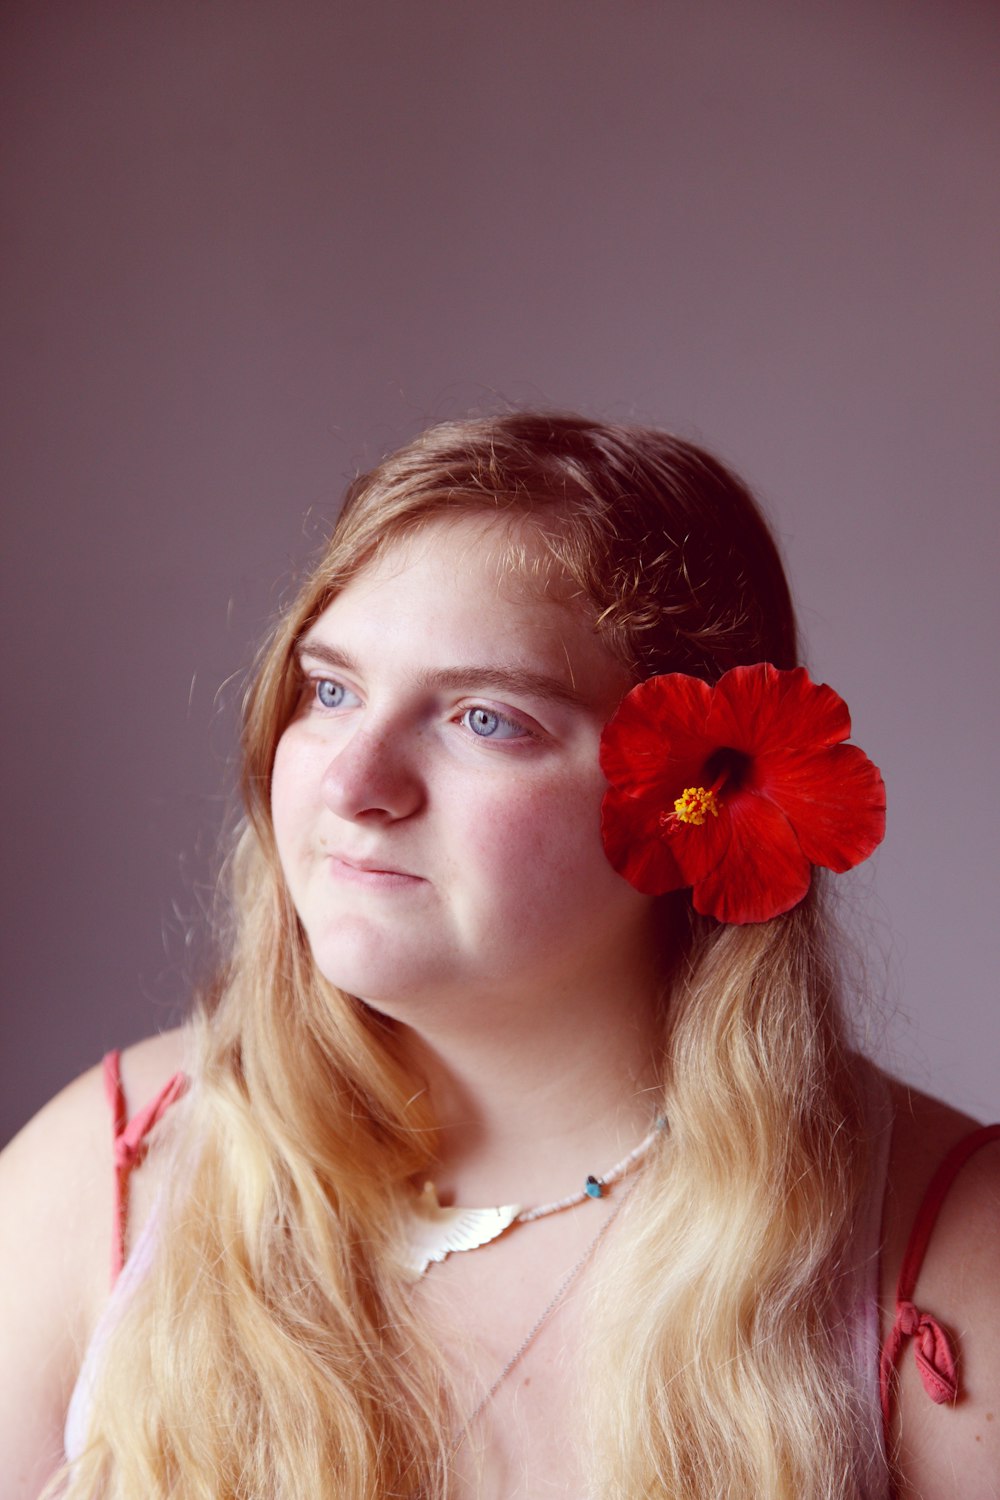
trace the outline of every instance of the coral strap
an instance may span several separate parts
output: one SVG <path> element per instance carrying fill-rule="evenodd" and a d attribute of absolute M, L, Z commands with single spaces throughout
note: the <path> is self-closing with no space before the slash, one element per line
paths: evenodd
<path fill-rule="evenodd" d="M 943 1159 L 929 1185 L 917 1214 L 903 1260 L 897 1285 L 895 1318 L 882 1350 L 880 1364 L 880 1390 L 884 1427 L 888 1435 L 892 1378 L 902 1348 L 908 1338 L 914 1338 L 914 1357 L 925 1389 L 932 1400 L 939 1404 L 956 1401 L 958 1394 L 957 1363 L 948 1334 L 933 1316 L 920 1310 L 912 1299 L 917 1279 L 942 1205 L 959 1171 L 977 1150 L 1000 1137 L 1000 1123 L 980 1128 L 961 1139 Z"/>
<path fill-rule="evenodd" d="M 183 1093 L 187 1086 L 187 1077 L 182 1073 L 175 1074 L 153 1099 L 129 1119 L 120 1070 L 120 1052 L 116 1049 L 106 1054 L 103 1060 L 104 1087 L 112 1115 L 115 1180 L 115 1214 L 111 1256 L 111 1277 L 113 1285 L 121 1270 L 125 1260 L 129 1181 L 132 1170 L 141 1162 L 148 1147 L 148 1136 L 165 1112 Z"/>

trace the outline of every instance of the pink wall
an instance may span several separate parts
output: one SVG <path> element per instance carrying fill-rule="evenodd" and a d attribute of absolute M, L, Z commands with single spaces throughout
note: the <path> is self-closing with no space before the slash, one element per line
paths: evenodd
<path fill-rule="evenodd" d="M 257 636 L 349 473 L 430 420 L 505 398 L 662 422 L 719 450 L 761 489 L 784 540 L 816 670 L 849 698 L 861 743 L 884 768 L 890 791 L 890 839 L 872 867 L 846 883 L 878 992 L 869 1031 L 899 1069 L 973 1111 L 997 1115 L 997 801 L 995 369 L 987 322 L 995 286 L 997 9 L 976 3 L 622 0 L 365 0 L 171 0 L 171 4 L 7 0 L 0 41 L 5 159 L 3 305 L 10 374 L 2 404 L 6 456 L 5 621 L 3 1133 L 104 1048 L 170 1023 L 198 966 L 184 939 L 204 900 L 226 782 L 236 685 Z"/>

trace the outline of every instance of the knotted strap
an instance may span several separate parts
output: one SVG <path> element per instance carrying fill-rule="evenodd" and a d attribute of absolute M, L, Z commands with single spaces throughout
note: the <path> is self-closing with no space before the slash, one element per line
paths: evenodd
<path fill-rule="evenodd" d="M 956 1356 L 947 1332 L 933 1316 L 920 1310 L 912 1299 L 916 1283 L 941 1207 L 959 1171 L 977 1150 L 1000 1137 L 1000 1123 L 980 1128 L 961 1139 L 943 1159 L 929 1185 L 917 1214 L 903 1260 L 897 1285 L 895 1318 L 882 1349 L 880 1364 L 880 1390 L 884 1427 L 888 1435 L 893 1374 L 905 1341 L 913 1337 L 915 1361 L 926 1392 L 935 1403 L 942 1404 L 956 1401 L 959 1393 Z"/>
<path fill-rule="evenodd" d="M 175 1074 L 154 1098 L 129 1120 L 120 1069 L 120 1051 L 115 1050 L 106 1054 L 103 1060 L 103 1071 L 105 1091 L 112 1114 L 115 1191 L 114 1222 L 111 1257 L 111 1279 L 113 1285 L 124 1264 L 127 1232 L 129 1179 L 133 1170 L 143 1159 L 148 1148 L 148 1136 L 166 1111 L 186 1091 L 188 1080 L 183 1073 Z"/>

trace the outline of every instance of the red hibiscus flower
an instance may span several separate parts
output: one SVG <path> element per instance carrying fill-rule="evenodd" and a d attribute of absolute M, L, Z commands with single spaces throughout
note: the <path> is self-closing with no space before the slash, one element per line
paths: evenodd
<path fill-rule="evenodd" d="M 779 670 L 765 663 L 728 670 L 714 687 L 686 674 L 668 674 L 651 678 L 630 691 L 603 732 L 600 763 L 611 786 L 602 805 L 602 838 L 612 866 L 640 891 L 653 895 L 690 887 L 696 910 L 732 924 L 765 921 L 794 907 L 808 891 L 813 864 L 844 872 L 868 857 L 884 837 L 885 793 L 880 772 L 858 747 L 842 743 L 852 732 L 847 705 L 828 685 L 812 683 L 805 669 Z"/>

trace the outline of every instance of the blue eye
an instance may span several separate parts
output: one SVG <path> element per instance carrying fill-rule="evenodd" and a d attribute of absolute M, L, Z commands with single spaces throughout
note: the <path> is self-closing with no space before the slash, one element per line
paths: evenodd
<path fill-rule="evenodd" d="M 521 726 L 499 714 L 481 707 L 466 710 L 462 720 L 476 736 L 483 738 L 494 737 L 504 739 L 523 736 L 525 732 Z"/>
<path fill-rule="evenodd" d="M 340 683 L 331 679 L 320 679 L 315 684 L 315 691 L 316 697 L 321 706 L 328 709 L 335 709 L 342 705 L 345 695 L 345 687 Z"/>

